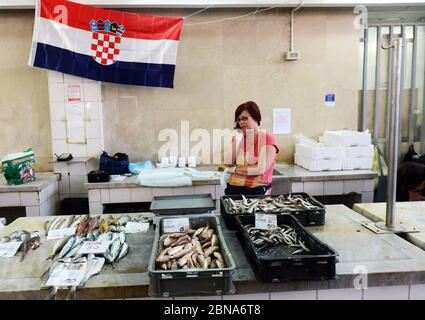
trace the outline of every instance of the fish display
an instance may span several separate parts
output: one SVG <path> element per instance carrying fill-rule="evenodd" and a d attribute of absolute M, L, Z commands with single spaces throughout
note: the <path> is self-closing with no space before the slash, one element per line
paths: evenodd
<path fill-rule="evenodd" d="M 295 255 L 303 253 L 307 253 L 311 251 L 306 245 L 293 228 L 287 225 L 283 224 L 280 225 L 275 228 L 267 229 L 259 229 L 254 226 L 249 224 L 244 226 L 251 240 L 256 247 L 258 251 L 264 250 L 264 249 L 280 245 L 286 246 L 292 249 L 290 253 L 293 255 Z"/>
<path fill-rule="evenodd" d="M 8 236 L 0 238 L 0 243 L 16 242 L 23 241 L 18 250 L 21 252 L 21 257 L 20 261 L 22 262 L 27 254 L 31 250 L 35 250 L 39 248 L 41 244 L 39 233 L 38 231 L 29 232 L 25 230 L 18 230 L 13 232 Z"/>
<path fill-rule="evenodd" d="M 196 229 L 189 229 L 185 232 L 167 233 L 162 234 L 159 240 L 159 248 L 156 260 L 156 264 L 157 268 L 163 270 L 194 269 L 202 269 L 225 268 L 226 264 L 225 260 L 221 251 L 219 239 L 213 227 L 212 228 L 208 222 L 206 226 Z"/>
<path fill-rule="evenodd" d="M 264 213 L 271 212 L 296 212 L 302 210 L 317 210 L 322 209 L 314 203 L 312 203 L 310 199 L 306 198 L 301 195 L 295 195 L 290 194 L 286 195 L 280 195 L 276 197 L 254 198 L 247 198 L 242 194 L 242 200 L 234 200 L 230 198 L 224 198 L 223 201 L 228 213 L 233 214 L 264 212 Z"/>

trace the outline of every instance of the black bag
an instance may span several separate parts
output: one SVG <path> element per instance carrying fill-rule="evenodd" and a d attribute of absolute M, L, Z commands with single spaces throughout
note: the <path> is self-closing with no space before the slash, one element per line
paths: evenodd
<path fill-rule="evenodd" d="M 414 148 L 414 145 L 410 145 L 408 152 L 405 155 L 403 160 L 403 164 L 405 162 L 415 162 L 423 164 L 425 164 L 425 154 L 421 154 L 423 155 L 417 153 Z"/>
<path fill-rule="evenodd" d="M 109 156 L 107 152 L 103 151 L 103 152 L 100 158 L 99 169 L 100 170 L 104 171 L 110 175 L 119 175 L 124 174 L 129 172 L 128 168 L 129 166 L 129 159 L 127 154 L 123 153 L 116 153 L 113 157 Z"/>
<path fill-rule="evenodd" d="M 387 193 L 388 178 L 384 174 L 382 162 L 383 156 L 383 154 L 378 145 L 376 146 L 378 153 L 378 161 L 380 173 L 378 176 L 378 185 L 375 191 L 374 198 L 374 202 L 386 202 L 387 198 L 386 191 Z"/>

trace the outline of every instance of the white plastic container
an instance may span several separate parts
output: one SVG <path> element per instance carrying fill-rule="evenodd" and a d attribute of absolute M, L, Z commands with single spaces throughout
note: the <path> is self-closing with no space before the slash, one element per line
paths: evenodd
<path fill-rule="evenodd" d="M 294 163 L 310 171 L 333 171 L 337 170 L 338 171 L 342 169 L 342 159 L 312 159 L 301 156 L 297 154 L 294 155 Z"/>
<path fill-rule="evenodd" d="M 295 144 L 295 152 L 296 154 L 305 158 L 313 159 L 317 160 L 330 159 L 342 160 L 342 148 L 340 147 L 327 146 L 323 144 L 319 144 L 312 146 L 304 144 Z"/>
<path fill-rule="evenodd" d="M 366 169 L 372 169 L 373 156 L 368 158 L 345 158 L 344 157 L 342 166 L 343 170 L 347 170 Z"/>
<path fill-rule="evenodd" d="M 323 138 L 318 141 L 324 142 L 330 146 L 340 146 L 344 147 L 355 146 L 367 146 L 371 145 L 371 134 L 368 132 L 361 132 L 346 130 L 342 130 L 338 131 L 324 131 Z"/>
<path fill-rule="evenodd" d="M 373 155 L 374 149 L 373 145 L 369 145 L 367 146 L 347 147 L 342 147 L 343 151 L 343 157 L 346 158 L 373 158 Z"/>

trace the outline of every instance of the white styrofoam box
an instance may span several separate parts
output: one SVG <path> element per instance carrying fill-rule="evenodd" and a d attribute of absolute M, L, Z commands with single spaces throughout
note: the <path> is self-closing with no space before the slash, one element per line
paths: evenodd
<path fill-rule="evenodd" d="M 304 192 L 304 186 L 303 182 L 293 182 L 291 185 L 291 192 L 295 193 L 296 192 Z"/>
<path fill-rule="evenodd" d="M 3 193 L 0 193 L 0 206 L 4 207 L 11 206 L 21 206 L 21 202 L 19 192 L 7 192 Z"/>
<path fill-rule="evenodd" d="M 100 190 L 98 189 L 90 189 L 89 191 L 88 189 L 88 193 L 89 201 L 92 202 L 100 202 L 101 200 Z"/>
<path fill-rule="evenodd" d="M 102 149 L 101 147 L 100 140 L 101 139 L 87 139 L 87 156 L 90 157 L 100 157 Z"/>
<path fill-rule="evenodd" d="M 110 203 L 110 190 L 105 188 L 101 188 L 103 189 L 100 189 L 101 197 L 101 202 L 104 203 Z"/>
<path fill-rule="evenodd" d="M 76 162 L 72 163 L 73 162 L 69 163 L 69 172 L 71 176 L 74 175 L 85 175 L 88 173 L 86 168 L 86 164 L 82 162 Z"/>
<path fill-rule="evenodd" d="M 50 83 L 48 84 L 49 92 L 49 99 L 50 103 L 55 102 L 64 102 L 65 100 L 64 87 L 63 83 Z"/>
<path fill-rule="evenodd" d="M 83 83 L 84 95 L 84 100 L 87 101 L 101 101 L 101 87 L 100 83 Z"/>
<path fill-rule="evenodd" d="M 130 188 L 113 188 L 115 189 L 110 189 L 110 202 L 113 203 L 121 203 L 130 202 L 131 200 L 131 195 Z"/>
<path fill-rule="evenodd" d="M 327 146 L 323 144 L 319 144 L 316 146 L 311 146 L 303 144 L 295 144 L 295 153 L 305 158 L 321 160 L 322 159 L 342 159 L 342 151 L 341 147 Z"/>
<path fill-rule="evenodd" d="M 310 290 L 306 291 L 299 291 L 279 292 L 271 292 L 270 295 L 271 300 L 316 300 L 316 290 Z"/>
<path fill-rule="evenodd" d="M 48 83 L 63 83 L 64 79 L 63 78 L 63 73 L 55 71 L 48 70 Z"/>
<path fill-rule="evenodd" d="M 87 155 L 87 148 L 86 144 L 68 144 L 68 152 L 72 154 L 74 158 L 75 157 L 86 157 Z"/>
<path fill-rule="evenodd" d="M 67 83 L 81 83 L 83 82 L 83 78 L 76 76 L 68 74 L 64 74 L 64 82 Z"/>
<path fill-rule="evenodd" d="M 26 212 L 26 216 L 29 217 L 35 217 L 40 216 L 40 206 L 29 206 L 25 207 Z"/>
<path fill-rule="evenodd" d="M 373 145 L 370 145 L 366 146 L 358 146 L 342 147 L 343 153 L 343 157 L 346 158 L 371 158 L 373 157 L 374 147 Z"/>
<path fill-rule="evenodd" d="M 87 179 L 85 175 L 71 175 L 69 176 L 70 180 L 70 191 L 71 193 L 88 194 L 87 189 L 86 189 L 84 184 L 87 182 Z"/>
<path fill-rule="evenodd" d="M 348 289 L 334 289 L 318 290 L 318 300 L 362 300 L 363 296 L 362 289 L 346 288 Z"/>
<path fill-rule="evenodd" d="M 398 286 L 378 287 L 372 287 L 364 290 L 364 300 L 408 300 L 409 289 L 407 284 L 402 286 Z"/>
<path fill-rule="evenodd" d="M 362 132 L 347 130 L 340 130 L 338 131 L 324 131 L 322 140 L 328 145 L 333 146 L 367 146 L 371 145 L 371 134 L 368 132 Z"/>
<path fill-rule="evenodd" d="M 324 195 L 338 195 L 343 194 L 344 181 L 324 181 Z"/>
<path fill-rule="evenodd" d="M 91 101 L 93 102 L 87 102 L 85 105 L 86 111 L 86 119 L 89 120 L 100 120 L 102 116 L 102 106 L 101 102 L 97 102 Z"/>
<path fill-rule="evenodd" d="M 312 181 L 308 182 L 304 182 L 304 192 L 313 196 L 316 196 L 323 195 L 324 191 L 324 181 Z"/>
<path fill-rule="evenodd" d="M 52 140 L 52 152 L 54 157 L 54 154 L 60 155 L 63 153 L 67 153 L 68 151 L 68 147 L 66 139 L 61 139 L 57 140 Z"/>
<path fill-rule="evenodd" d="M 39 196 L 38 192 L 20 192 L 20 198 L 21 206 L 25 206 L 38 205 L 39 203 Z"/>
<path fill-rule="evenodd" d="M 343 170 L 347 170 L 366 169 L 372 169 L 372 166 L 373 158 L 344 158 L 342 162 L 342 166 Z"/>
<path fill-rule="evenodd" d="M 140 187 L 142 188 L 131 188 L 130 192 L 131 194 L 131 201 L 134 202 L 151 202 L 152 200 L 152 188 L 144 188 Z"/>
<path fill-rule="evenodd" d="M 53 102 L 51 103 L 50 104 L 50 120 L 55 121 L 65 121 L 66 119 L 65 107 L 65 103 L 63 102 Z"/>
<path fill-rule="evenodd" d="M 322 171 L 341 170 L 342 168 L 342 160 L 340 159 L 330 159 L 316 160 L 303 157 L 297 154 L 294 155 L 294 163 L 310 171 Z"/>
<path fill-rule="evenodd" d="M 66 130 L 65 121 L 51 121 L 51 126 L 52 139 L 62 140 L 60 139 L 66 139 Z"/>
<path fill-rule="evenodd" d="M 100 120 L 92 120 L 86 122 L 86 133 L 87 139 L 100 139 Z"/>

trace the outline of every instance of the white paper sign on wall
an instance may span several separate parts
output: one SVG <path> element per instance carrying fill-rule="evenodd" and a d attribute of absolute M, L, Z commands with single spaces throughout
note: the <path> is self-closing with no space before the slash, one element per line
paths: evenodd
<path fill-rule="evenodd" d="M 273 133 L 276 134 L 290 134 L 291 132 L 291 109 L 289 108 L 279 108 L 277 109 L 273 109 Z"/>

